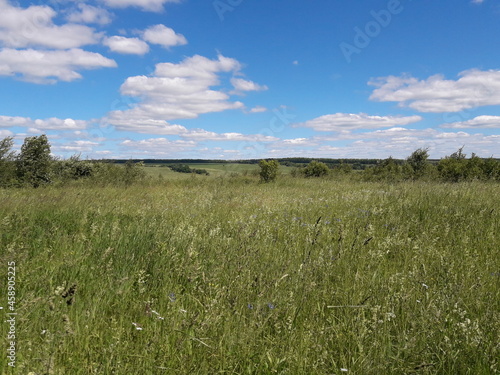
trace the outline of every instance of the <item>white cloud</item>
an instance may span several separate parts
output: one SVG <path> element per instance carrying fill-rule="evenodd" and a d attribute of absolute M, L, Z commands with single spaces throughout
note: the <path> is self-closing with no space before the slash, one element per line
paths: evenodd
<path fill-rule="evenodd" d="M 65 81 L 72 81 L 81 78 L 81 75 L 76 71 L 84 69 L 94 69 L 106 67 L 117 67 L 116 62 L 97 53 L 89 52 L 78 49 L 74 49 L 62 51 L 48 51 L 28 49 L 26 50 L 18 50 L 6 48 L 0 51 L 0 76 L 18 76 L 23 80 L 35 83 L 54 83 L 58 80 Z"/>
<path fill-rule="evenodd" d="M 370 81 L 369 84 L 377 87 L 370 96 L 371 100 L 386 102 L 399 102 L 399 106 L 412 108 L 421 112 L 456 112 L 467 109 L 483 106 L 500 104 L 500 70 L 481 71 L 477 70 L 470 70 L 459 73 L 460 78 L 456 81 L 444 79 L 443 75 L 434 75 L 425 80 L 419 80 L 415 78 L 406 76 L 400 77 L 392 76 L 380 78 Z"/>
<path fill-rule="evenodd" d="M 266 112 L 269 110 L 266 107 L 262 106 L 256 106 L 252 108 L 251 108 L 249 112 L 250 113 L 259 113 Z"/>
<path fill-rule="evenodd" d="M 335 114 L 325 115 L 303 123 L 294 124 L 294 127 L 304 127 L 311 128 L 317 131 L 343 131 L 355 129 L 368 129 L 406 125 L 423 120 L 420 116 L 410 116 L 406 117 L 398 116 L 370 116 L 364 113 L 356 114 L 337 113 Z"/>
<path fill-rule="evenodd" d="M 105 9 L 99 7 L 95 7 L 84 3 L 78 3 L 77 6 L 78 10 L 72 12 L 68 14 L 67 19 L 69 22 L 76 23 L 93 23 L 101 25 L 105 25 L 111 23 L 111 14 Z"/>
<path fill-rule="evenodd" d="M 154 44 L 160 45 L 165 48 L 167 48 L 179 45 L 183 45 L 187 44 L 186 38 L 181 34 L 177 34 L 173 29 L 169 28 L 164 25 L 159 24 L 159 25 L 152 26 L 145 30 L 142 34 L 142 38 L 149 43 Z"/>
<path fill-rule="evenodd" d="M 78 140 L 79 141 L 74 141 L 65 143 L 61 145 L 55 145 L 52 147 L 54 152 L 88 152 L 92 151 L 94 147 L 99 145 L 99 143 L 93 142 L 92 141 Z"/>
<path fill-rule="evenodd" d="M 259 135 L 261 134 L 253 135 L 246 135 L 239 133 L 223 133 L 221 134 L 200 129 L 190 130 L 181 136 L 184 138 L 190 139 L 198 141 L 239 141 L 262 142 L 269 142 L 276 141 L 279 139 L 271 136 Z"/>
<path fill-rule="evenodd" d="M 169 3 L 177 3 L 181 0 L 100 0 L 105 4 L 111 7 L 121 8 L 130 7 L 128 6 L 138 7 L 146 11 L 161 12 L 163 9 L 164 4 Z"/>
<path fill-rule="evenodd" d="M 33 120 L 28 117 L 22 117 L 0 116 L 0 127 L 20 127 L 35 128 L 38 130 L 58 130 L 62 131 L 73 130 L 78 130 L 85 129 L 88 125 L 87 121 L 80 120 L 52 118 L 44 119 L 37 119 Z"/>
<path fill-rule="evenodd" d="M 465 132 L 441 132 L 433 128 L 423 129 L 392 128 L 367 132 L 348 133 L 338 137 L 321 137 L 303 138 L 284 140 L 268 144 L 266 149 L 260 157 L 288 157 L 296 156 L 299 149 L 301 156 L 308 157 L 349 158 L 385 158 L 391 156 L 398 158 L 405 158 L 418 148 L 430 148 L 430 154 L 432 158 L 439 158 L 449 155 L 465 144 L 467 152 L 474 152 L 483 157 L 500 157 L 500 135 L 487 136 L 483 134 L 473 134 Z M 346 139 L 352 142 L 346 143 Z"/>
<path fill-rule="evenodd" d="M 238 73 L 242 65 L 236 60 L 219 55 L 217 59 L 212 60 L 202 56 L 197 55 L 185 59 L 179 63 L 158 63 L 152 76 L 139 76 L 129 77 L 121 87 L 121 94 L 141 98 L 140 102 L 133 108 L 127 110 L 113 111 L 108 114 L 107 121 L 118 129 L 142 132 L 146 129 L 152 134 L 165 134 L 165 127 L 169 128 L 167 121 L 178 119 L 191 119 L 196 118 L 201 114 L 244 108 L 244 104 L 238 101 L 231 101 L 229 95 L 225 92 L 211 89 L 211 87 L 221 85 L 219 73 Z"/>
<path fill-rule="evenodd" d="M 192 141 L 178 140 L 174 141 L 164 138 L 150 138 L 152 139 L 138 140 L 140 141 L 127 140 L 122 142 L 121 146 L 127 149 L 127 152 L 133 151 L 133 154 L 154 157 L 152 156 L 158 157 L 173 156 L 178 153 L 192 149 L 196 146 L 196 142 Z"/>
<path fill-rule="evenodd" d="M 17 48 L 38 47 L 61 49 L 76 48 L 85 45 L 98 43 L 102 35 L 95 32 L 95 30 L 87 26 L 75 24 L 66 24 L 59 26 L 54 24 L 53 20 L 57 15 L 56 11 L 48 6 L 31 6 L 27 8 L 14 7 L 5 1 L 0 1 L 0 45 L 7 47 Z"/>
<path fill-rule="evenodd" d="M 130 38 L 119 36 L 111 36 L 113 37 L 106 38 L 103 42 L 104 45 L 109 47 L 111 51 L 119 53 L 128 54 L 132 54 L 143 55 L 149 52 L 149 48 L 148 44 L 141 40 L 137 38 Z"/>
<path fill-rule="evenodd" d="M 478 116 L 470 120 L 459 122 L 447 123 L 440 126 L 446 128 L 489 128 L 500 129 L 500 116 L 490 116 L 484 115 L 482 116 Z"/>
<path fill-rule="evenodd" d="M 166 121 L 148 118 L 137 114 L 135 117 L 127 115 L 130 111 L 113 111 L 104 121 L 115 126 L 116 130 L 134 132 L 146 134 L 177 135 L 186 133 L 187 129 L 181 125 L 171 124 Z"/>
<path fill-rule="evenodd" d="M 471 2 L 474 4 L 481 4 L 485 1 L 483 0 L 472 0 Z"/>
<path fill-rule="evenodd" d="M 234 78 L 234 76 L 231 80 L 231 83 L 235 89 L 235 93 L 239 93 L 249 91 L 264 91 L 269 89 L 266 85 L 260 85 L 254 82 L 247 80 L 239 78 Z"/>

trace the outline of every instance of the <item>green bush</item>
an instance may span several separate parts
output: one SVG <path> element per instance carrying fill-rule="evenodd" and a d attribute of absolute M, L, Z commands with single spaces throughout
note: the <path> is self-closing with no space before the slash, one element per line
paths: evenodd
<path fill-rule="evenodd" d="M 261 181 L 266 183 L 274 181 L 277 179 L 278 172 L 279 166 L 279 162 L 276 160 L 260 160 L 259 165 L 261 169 L 260 171 L 260 175 Z"/>
<path fill-rule="evenodd" d="M 330 170 L 326 164 L 322 162 L 314 161 L 313 159 L 302 171 L 302 172 L 305 176 L 306 177 L 321 177 L 325 176 L 329 174 Z"/>

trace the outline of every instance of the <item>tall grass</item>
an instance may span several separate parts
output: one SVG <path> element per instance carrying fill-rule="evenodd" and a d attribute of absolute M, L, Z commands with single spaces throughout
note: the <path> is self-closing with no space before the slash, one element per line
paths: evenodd
<path fill-rule="evenodd" d="M 190 177 L 146 186 L 49 188 L 33 190 L 0 190 L 0 264 L 6 272 L 8 260 L 17 263 L 18 361 L 15 374 L 340 374 L 344 368 L 353 374 L 497 374 L 500 370 L 500 292 L 499 185 L 483 183 L 447 184 L 418 183 L 384 184 L 284 178 L 274 184 L 258 184 L 255 179 Z M 2 355 L 0 362 L 7 373 L 6 357 Z M 7 325 L 1 325 L 1 336 L 6 336 Z M 0 285 L 5 289 L 5 276 Z"/>

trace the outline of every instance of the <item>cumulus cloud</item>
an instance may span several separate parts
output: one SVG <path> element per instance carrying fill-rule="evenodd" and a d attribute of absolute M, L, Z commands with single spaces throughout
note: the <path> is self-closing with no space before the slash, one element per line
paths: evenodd
<path fill-rule="evenodd" d="M 247 80 L 240 78 L 234 78 L 234 76 L 231 80 L 231 84 L 232 84 L 235 90 L 233 92 L 238 93 L 250 91 L 264 91 L 269 89 L 266 85 L 260 85 L 252 81 Z"/>
<path fill-rule="evenodd" d="M 161 12 L 164 8 L 164 4 L 169 3 L 178 3 L 180 0 L 100 0 L 105 4 L 111 7 L 122 8 L 129 7 L 129 6 L 141 8 L 142 10 L 156 12 Z"/>
<path fill-rule="evenodd" d="M 127 116 L 128 111 L 114 111 L 105 118 L 105 122 L 106 122 L 114 126 L 117 130 L 134 132 L 146 134 L 177 135 L 183 134 L 187 132 L 187 129 L 183 126 L 175 124 L 171 124 L 164 120 L 148 118 L 137 113 L 136 116 Z"/>
<path fill-rule="evenodd" d="M 279 139 L 271 136 L 259 135 L 261 134 L 253 135 L 246 135 L 239 133 L 223 133 L 221 134 L 200 129 L 193 129 L 195 130 L 190 130 L 181 136 L 184 138 L 190 139 L 198 141 L 239 141 L 262 142 L 269 142 L 276 141 Z"/>
<path fill-rule="evenodd" d="M 56 152 L 71 152 L 75 153 L 84 152 L 88 152 L 92 151 L 94 147 L 99 145 L 100 144 L 95 142 L 82 140 L 76 140 L 78 141 L 73 141 L 61 144 L 55 145 L 52 149 Z"/>
<path fill-rule="evenodd" d="M 22 117 L 0 116 L 0 127 L 20 127 L 35 128 L 39 130 L 57 130 L 64 131 L 75 130 L 79 130 L 87 128 L 89 122 L 81 120 L 52 118 L 44 119 L 37 119 L 33 120 L 28 117 Z"/>
<path fill-rule="evenodd" d="M 68 14 L 66 18 L 69 22 L 76 23 L 83 23 L 105 25 L 110 23 L 112 18 L 110 13 L 105 9 L 98 7 L 93 6 L 83 3 L 77 3 L 77 10 L 74 11 Z"/>
<path fill-rule="evenodd" d="M 406 125 L 423 120 L 420 116 L 409 116 L 405 117 L 401 116 L 370 116 L 364 113 L 356 114 L 337 113 L 335 114 L 326 115 L 301 123 L 295 124 L 294 127 L 304 127 L 311 128 L 317 131 L 323 131 L 327 132 L 336 131 L 340 132 L 343 131 L 357 129 L 368 129 Z"/>
<path fill-rule="evenodd" d="M 133 140 L 126 140 L 121 143 L 122 147 L 126 148 L 128 152 L 132 151 L 136 154 L 160 157 L 168 155 L 172 156 L 177 153 L 192 149 L 197 145 L 195 141 L 177 140 L 173 141 L 166 138 L 152 138 L 137 141 Z"/>
<path fill-rule="evenodd" d="M 251 108 L 249 112 L 250 113 L 259 113 L 266 112 L 269 110 L 266 107 L 262 106 L 256 106 L 252 108 Z"/>
<path fill-rule="evenodd" d="M 187 44 L 187 40 L 182 34 L 178 34 L 172 29 L 165 26 L 165 25 L 160 24 L 158 25 L 152 26 L 142 32 L 142 38 L 149 43 L 154 44 L 160 45 L 165 48 L 169 48 L 174 46 Z"/>
<path fill-rule="evenodd" d="M 37 83 L 54 83 L 58 80 L 69 82 L 81 78 L 81 76 L 77 71 L 83 69 L 93 69 L 107 67 L 117 67 L 116 62 L 97 53 L 90 52 L 79 49 L 49 51 L 29 49 L 23 50 L 19 50 L 6 48 L 0 51 L 0 76 L 16 76 L 26 81 Z"/>
<path fill-rule="evenodd" d="M 129 77 L 121 87 L 121 94 L 142 99 L 136 106 L 130 109 L 109 112 L 106 120 L 120 130 L 130 130 L 142 132 L 147 128 L 152 134 L 165 134 L 165 129 L 171 129 L 167 121 L 179 119 L 190 119 L 197 118 L 200 114 L 224 111 L 234 109 L 244 109 L 244 103 L 237 101 L 232 101 L 226 92 L 212 88 L 221 84 L 220 73 L 227 73 L 238 74 L 241 69 L 241 65 L 237 60 L 219 55 L 216 59 L 212 60 L 202 56 L 196 55 L 185 59 L 179 63 L 158 63 L 152 76 L 139 76 Z"/>
<path fill-rule="evenodd" d="M 76 48 L 86 45 L 98 43 L 101 37 L 101 33 L 96 33 L 94 29 L 87 26 L 71 23 L 59 26 L 54 24 L 53 20 L 57 15 L 56 11 L 48 6 L 31 6 L 27 8 L 22 8 L 10 5 L 7 1 L 0 1 L 0 45 L 12 48 L 41 47 L 47 48 L 62 49 Z"/>
<path fill-rule="evenodd" d="M 440 126 L 446 128 L 489 128 L 500 129 L 500 116 L 490 116 L 485 115 L 481 116 L 478 116 L 470 120 L 459 122 L 447 123 Z"/>
<path fill-rule="evenodd" d="M 119 36 L 113 36 L 106 38 L 103 42 L 103 44 L 109 47 L 111 51 L 124 54 L 132 54 L 143 55 L 149 52 L 149 48 L 148 44 L 141 40 L 137 38 L 130 38 Z"/>
<path fill-rule="evenodd" d="M 392 76 L 375 79 L 368 83 L 376 88 L 370 97 L 371 100 L 383 102 L 398 102 L 401 107 L 408 107 L 423 112 L 456 112 L 467 109 L 483 106 L 500 104 L 500 70 L 483 71 L 474 69 L 461 72 L 458 80 L 447 80 L 441 75 L 434 75 L 425 80 L 420 80 L 407 76 L 398 77 Z"/>
<path fill-rule="evenodd" d="M 465 132 L 443 132 L 432 128 L 422 129 L 411 129 L 396 127 L 394 128 L 363 132 L 347 132 L 334 137 L 315 136 L 310 138 L 302 138 L 282 140 L 268 144 L 264 157 L 278 157 L 296 156 L 298 148 L 303 157 L 356 158 L 385 158 L 391 156 L 398 158 L 407 158 L 416 148 L 429 148 L 432 159 L 449 155 L 465 144 L 467 149 L 484 157 L 500 157 L 500 135 L 492 135 L 476 134 Z"/>

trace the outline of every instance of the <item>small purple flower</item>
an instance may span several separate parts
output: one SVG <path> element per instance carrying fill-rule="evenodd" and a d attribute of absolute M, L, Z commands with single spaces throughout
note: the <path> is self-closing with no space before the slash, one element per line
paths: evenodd
<path fill-rule="evenodd" d="M 268 303 L 267 305 L 269 309 L 274 309 L 275 307 L 275 305 L 271 303 Z"/>
<path fill-rule="evenodd" d="M 253 305 L 249 303 L 247 306 L 249 310 L 250 308 L 252 310 L 253 309 Z"/>
<path fill-rule="evenodd" d="M 176 301 L 176 297 L 175 293 L 170 293 L 169 296 L 169 298 L 171 302 L 175 302 Z"/>

